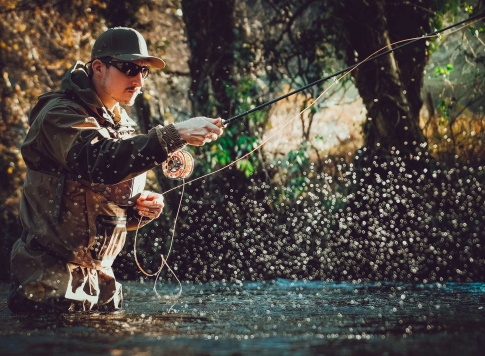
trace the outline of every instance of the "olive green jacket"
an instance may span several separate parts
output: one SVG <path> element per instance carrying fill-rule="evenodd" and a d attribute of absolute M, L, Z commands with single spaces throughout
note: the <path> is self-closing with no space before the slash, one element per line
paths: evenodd
<path fill-rule="evenodd" d="M 41 95 L 29 115 L 30 130 L 20 149 L 27 167 L 20 207 L 20 214 L 24 232 L 12 249 L 11 264 L 13 286 L 10 292 L 10 300 L 20 294 L 22 299 L 34 296 L 35 302 L 42 303 L 52 299 L 61 300 L 65 298 L 87 303 L 89 310 L 94 305 L 111 300 L 117 292 L 111 266 L 125 243 L 126 231 L 145 224 L 150 220 L 140 220 L 134 208 L 134 202 L 138 194 L 144 189 L 146 172 L 165 161 L 170 153 L 182 147 L 185 143 L 172 125 L 155 127 L 146 134 L 134 135 L 135 124 L 121 107 L 114 115 L 105 108 L 92 86 L 83 63 L 77 62 L 64 76 L 60 90 Z M 104 291 L 104 301 L 100 299 L 104 289 L 98 281 L 91 281 L 84 275 L 94 273 L 99 278 L 96 271 L 104 273 L 103 280 L 109 280 L 112 286 Z M 81 280 L 75 281 L 74 274 L 77 267 L 84 269 Z M 42 296 L 25 290 L 29 284 L 36 291 L 43 289 Z M 73 287 L 76 283 L 81 286 L 86 296 L 75 296 L 80 291 Z"/>

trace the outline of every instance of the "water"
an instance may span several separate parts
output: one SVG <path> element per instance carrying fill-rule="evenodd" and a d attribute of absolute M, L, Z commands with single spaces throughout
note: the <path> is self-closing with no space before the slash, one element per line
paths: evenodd
<path fill-rule="evenodd" d="M 125 312 L 116 314 L 82 314 L 55 316 L 12 315 L 7 309 L 4 302 L 7 286 L 0 285 L 1 301 L 0 354 L 5 355 L 214 355 L 426 355 L 482 355 L 485 344 L 485 283 L 456 283 L 417 285 L 393 283 L 344 283 L 292 281 L 280 279 L 266 282 L 183 284 L 182 295 L 174 302 L 158 298 L 151 283 L 124 282 L 125 300 Z M 162 294 L 177 293 L 177 286 L 157 285 L 158 292 Z"/>

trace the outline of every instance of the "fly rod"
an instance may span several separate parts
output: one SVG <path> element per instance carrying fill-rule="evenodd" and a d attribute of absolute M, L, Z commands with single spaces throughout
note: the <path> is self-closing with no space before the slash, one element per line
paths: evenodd
<path fill-rule="evenodd" d="M 369 57 L 364 60 L 337 72 L 313 82 L 300 88 L 264 103 L 240 114 L 222 121 L 224 126 L 230 123 L 247 115 L 302 91 L 311 87 L 319 84 L 353 69 L 360 65 L 371 61 L 386 55 L 399 49 L 419 41 L 436 35 L 445 31 L 472 21 L 485 17 L 485 12 L 480 14 L 479 14 L 424 36 L 414 39 L 375 55 Z M 162 165 L 163 172 L 166 177 L 173 179 L 185 179 L 192 173 L 194 165 L 194 159 L 186 150 L 178 150 L 170 155 L 170 156 Z"/>
<path fill-rule="evenodd" d="M 485 12 L 482 13 L 461 21 L 444 28 L 402 44 L 370 57 L 362 61 L 330 75 L 313 82 L 300 88 L 264 103 L 242 113 L 228 119 L 222 121 L 225 126 L 229 123 L 277 102 L 311 87 L 322 83 L 328 80 L 351 70 L 364 63 L 372 61 L 418 41 L 431 37 L 453 28 L 464 24 L 481 18 L 485 16 Z"/>

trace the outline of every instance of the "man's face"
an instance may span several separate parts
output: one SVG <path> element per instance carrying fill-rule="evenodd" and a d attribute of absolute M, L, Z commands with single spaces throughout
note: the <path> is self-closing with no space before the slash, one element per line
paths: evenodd
<path fill-rule="evenodd" d="M 100 82 L 100 90 L 98 90 L 98 94 L 104 103 L 109 109 L 117 103 L 131 106 L 140 92 L 144 84 L 144 80 L 142 72 L 140 72 L 134 76 L 128 76 L 121 71 L 114 65 L 107 65 L 103 63 L 103 75 Z M 138 66 L 142 66 L 146 65 L 145 60 L 130 61 Z M 114 58 L 112 61 L 116 61 Z"/>

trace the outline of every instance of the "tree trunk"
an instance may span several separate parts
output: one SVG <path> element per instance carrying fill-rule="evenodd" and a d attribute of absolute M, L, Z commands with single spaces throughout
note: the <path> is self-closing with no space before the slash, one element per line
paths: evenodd
<path fill-rule="evenodd" d="M 367 120 L 364 125 L 365 147 L 373 151 L 387 152 L 411 157 L 422 151 L 425 146 L 426 139 L 419 125 L 419 113 L 422 103 L 420 92 L 423 76 L 422 69 L 426 61 L 426 52 L 425 41 L 419 41 L 407 48 L 389 54 L 363 64 L 352 72 L 357 87 L 367 110 Z M 346 54 L 347 64 L 352 65 L 357 61 L 361 61 L 380 49 L 388 50 L 394 41 L 422 35 L 414 32 L 421 31 L 428 20 L 418 23 L 414 12 L 401 10 L 397 4 L 385 4 L 385 0 L 367 1 L 356 0 L 352 2 L 352 6 L 347 7 L 349 14 L 345 17 L 348 39 L 351 44 Z M 405 26 L 396 26 L 395 22 L 402 24 L 408 22 Z"/>
<path fill-rule="evenodd" d="M 234 35 L 234 1 L 207 0 L 203 1 L 193 0 L 182 0 L 183 17 L 186 27 L 186 33 L 191 54 L 189 64 L 192 81 L 190 88 L 190 96 L 194 115 L 219 116 L 228 117 L 232 114 L 230 99 L 226 93 L 226 85 L 232 85 L 234 61 L 233 49 Z"/>

